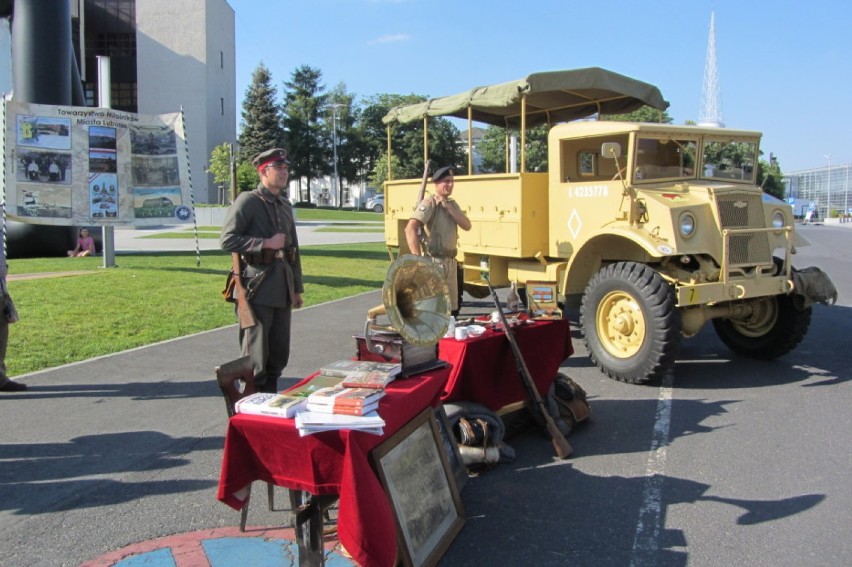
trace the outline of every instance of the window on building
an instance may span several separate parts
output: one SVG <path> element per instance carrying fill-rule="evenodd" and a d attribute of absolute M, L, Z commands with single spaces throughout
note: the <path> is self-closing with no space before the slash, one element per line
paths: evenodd
<path fill-rule="evenodd" d="M 224 103 L 224 98 L 222 97 L 220 97 L 220 107 L 221 115 L 225 116 L 224 115 L 225 106 Z"/>

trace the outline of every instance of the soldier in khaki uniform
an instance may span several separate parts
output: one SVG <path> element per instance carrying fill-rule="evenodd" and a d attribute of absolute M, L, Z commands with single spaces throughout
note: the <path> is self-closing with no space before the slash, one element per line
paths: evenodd
<path fill-rule="evenodd" d="M 277 392 L 277 381 L 289 360 L 291 320 L 291 310 L 302 306 L 303 281 L 296 229 L 292 206 L 282 193 L 287 186 L 289 175 L 289 163 L 286 150 L 275 148 L 258 154 L 252 161 L 260 176 L 260 182 L 256 190 L 240 193 L 228 210 L 219 243 L 224 251 L 240 253 L 245 266 L 244 283 L 250 296 L 249 302 L 258 322 L 256 326 L 240 330 L 239 338 L 243 353 L 251 357 L 254 369 L 256 387 L 261 392 Z"/>
<path fill-rule="evenodd" d="M 459 313 L 459 299 L 456 256 L 457 250 L 458 228 L 467 231 L 471 230 L 471 223 L 451 196 L 454 184 L 452 167 L 442 167 L 435 171 L 432 177 L 435 194 L 418 203 L 405 229 L 407 244 L 412 254 L 422 255 L 421 245 L 418 235 L 419 229 L 424 228 L 427 237 L 428 247 L 427 254 L 442 266 L 452 305 L 453 316 Z"/>

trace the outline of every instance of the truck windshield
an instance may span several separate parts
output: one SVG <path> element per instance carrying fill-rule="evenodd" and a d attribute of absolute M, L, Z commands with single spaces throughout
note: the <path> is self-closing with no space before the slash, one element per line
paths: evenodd
<path fill-rule="evenodd" d="M 757 143 L 753 142 L 731 141 L 705 141 L 703 155 L 703 178 L 743 181 L 754 184 L 756 169 L 755 165 L 757 153 Z"/>
<path fill-rule="evenodd" d="M 634 179 L 639 182 L 663 179 L 684 178 L 694 178 L 697 149 L 697 143 L 693 140 L 664 138 L 641 138 L 637 138 L 636 152 L 636 166 L 634 172 Z"/>

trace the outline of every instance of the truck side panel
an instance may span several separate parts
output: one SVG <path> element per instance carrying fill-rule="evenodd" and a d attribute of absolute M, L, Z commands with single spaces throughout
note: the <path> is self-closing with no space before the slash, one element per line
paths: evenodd
<path fill-rule="evenodd" d="M 547 207 L 548 175 L 544 173 L 525 173 L 521 174 L 491 174 L 471 176 L 456 176 L 453 197 L 472 222 L 472 230 L 459 232 L 459 246 L 469 253 L 520 258 L 534 257 L 537 253 L 546 254 L 548 249 L 548 218 Z M 388 245 L 405 247 L 405 238 L 401 231 L 415 206 L 420 184 L 417 180 L 388 181 L 385 186 L 386 196 L 386 210 L 385 217 L 386 241 Z M 431 184 L 427 188 L 427 197 L 431 192 Z"/>

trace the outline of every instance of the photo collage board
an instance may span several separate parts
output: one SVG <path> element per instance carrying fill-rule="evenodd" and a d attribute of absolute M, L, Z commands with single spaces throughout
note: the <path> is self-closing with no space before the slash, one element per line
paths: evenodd
<path fill-rule="evenodd" d="M 181 114 L 144 115 L 108 109 L 29 104 L 7 101 L 5 105 L 5 134 L 2 138 L 5 159 L 3 176 L 6 213 L 12 219 L 33 224 L 64 225 L 125 225 L 144 226 L 190 222 L 193 214 L 186 142 Z"/>

